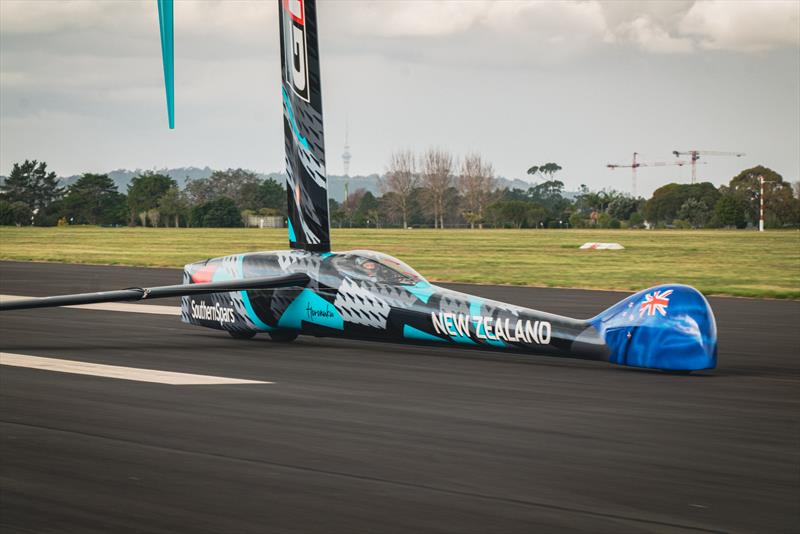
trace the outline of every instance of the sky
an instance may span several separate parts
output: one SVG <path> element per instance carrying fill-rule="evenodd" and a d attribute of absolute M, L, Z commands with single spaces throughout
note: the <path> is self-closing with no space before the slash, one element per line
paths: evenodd
<path fill-rule="evenodd" d="M 349 130 L 352 174 L 383 173 L 393 150 L 443 147 L 459 156 L 474 151 L 491 161 L 498 176 L 523 179 L 529 166 L 553 161 L 564 167 L 559 176 L 574 191 L 579 185 L 630 191 L 630 169 L 607 170 L 607 163 L 629 163 L 635 150 L 643 161 L 673 161 L 672 150 L 744 151 L 745 157 L 706 157 L 698 178 L 722 185 L 742 169 L 762 163 L 792 181 L 800 179 L 800 1 L 785 1 L 469 1 L 318 1 L 318 16 L 328 174 L 341 174 L 345 131 Z M 284 164 L 277 9 L 277 1 L 175 1 L 176 130 L 167 129 L 157 12 L 155 1 L 0 1 L 0 174 L 8 174 L 13 163 L 30 157 L 45 161 L 61 176 L 122 168 L 241 167 L 267 173 L 281 170 Z M 658 167 L 639 170 L 639 194 L 648 194 L 664 183 L 690 181 L 689 167 Z"/>

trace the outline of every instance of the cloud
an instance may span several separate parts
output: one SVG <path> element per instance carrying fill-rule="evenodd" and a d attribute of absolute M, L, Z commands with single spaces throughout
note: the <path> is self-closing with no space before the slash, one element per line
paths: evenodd
<path fill-rule="evenodd" d="M 388 38 L 425 37 L 441 37 L 468 30 L 487 12 L 489 5 L 485 0 L 467 3 L 447 0 L 437 2 L 412 0 L 403 2 L 347 2 L 331 4 L 322 3 L 318 5 L 322 17 L 333 16 L 348 23 L 340 27 L 348 33 L 361 36 Z"/>
<path fill-rule="evenodd" d="M 679 28 L 682 33 L 694 36 L 702 48 L 713 50 L 722 50 L 738 52 L 759 52 L 784 47 L 797 47 L 800 43 L 800 3 L 795 0 L 761 1 L 736 1 L 710 0 L 695 3 L 680 23 Z"/>
<path fill-rule="evenodd" d="M 598 1 L 578 2 L 554 2 L 547 0 L 532 0 L 525 2 L 513 0 L 478 0 L 470 2 L 446 0 L 439 1 L 423 0 L 412 0 L 403 2 L 339 2 L 335 4 L 319 3 L 320 10 L 326 17 L 334 14 L 334 7 L 338 18 L 350 21 L 340 27 L 355 35 L 386 38 L 409 37 L 443 37 L 456 34 L 490 29 L 500 36 L 523 33 L 545 33 L 549 35 L 577 29 L 576 25 L 591 30 L 604 30 L 603 16 Z"/>
<path fill-rule="evenodd" d="M 478 1 L 466 2 L 413 0 L 402 2 L 381 1 L 371 2 L 350 1 L 319 4 L 322 35 L 333 51 L 344 54 L 373 54 L 412 60 L 502 67 L 511 64 L 544 64 L 567 61 L 579 56 L 590 55 L 612 44 L 618 49 L 633 48 L 647 54 L 684 54 L 712 51 L 743 53 L 797 46 L 800 38 L 799 3 L 793 0 L 731 1 L 654 0 L 646 2 L 628 0 L 550 1 Z"/>
<path fill-rule="evenodd" d="M 642 15 L 631 21 L 621 25 L 622 33 L 633 42 L 637 44 L 645 51 L 659 54 L 688 53 L 692 52 L 695 48 L 692 39 L 685 37 L 673 37 L 664 27 L 647 15 Z"/>
<path fill-rule="evenodd" d="M 798 2 L 729 2 L 589 0 L 581 1 L 318 0 L 328 141 L 340 147 L 347 118 L 355 157 L 353 166 L 370 172 L 383 167 L 383 154 L 408 143 L 445 143 L 495 152 L 500 172 L 526 168 L 525 155 L 531 145 L 558 156 L 577 135 L 590 147 L 600 124 L 602 148 L 637 147 L 641 113 L 664 113 L 660 122 L 681 135 L 703 121 L 705 109 L 715 110 L 707 138 L 692 132 L 693 145 L 720 145 L 716 132 L 731 133 L 730 147 L 750 151 L 738 138 L 747 128 L 718 128 L 720 117 L 736 125 L 743 116 L 782 126 L 787 146 L 796 144 L 797 90 Z M 77 172 L 88 158 L 109 166 L 163 164 L 167 161 L 206 163 L 213 156 L 215 166 L 246 165 L 272 170 L 282 163 L 280 103 L 274 97 L 279 83 L 277 1 L 183 0 L 175 3 L 177 131 L 165 132 L 164 94 L 156 4 L 152 0 L 106 1 L 0 0 L 0 155 L 3 165 L 37 151 Z M 750 99 L 747 84 L 735 84 L 743 69 L 784 80 L 759 89 L 759 99 Z M 763 92 L 789 93 L 792 98 L 762 97 Z"/>
<path fill-rule="evenodd" d="M 0 5 L 0 34 L 5 48 L 10 47 L 15 51 L 46 49 L 48 53 L 60 55 L 87 55 L 123 57 L 151 55 L 153 46 L 159 47 L 158 17 L 155 2 L 145 1 L 121 2 L 26 0 L 1 0 Z M 273 2 L 255 2 L 243 0 L 176 1 L 174 10 L 176 54 L 201 58 L 257 56 L 277 48 L 277 5 Z"/>
<path fill-rule="evenodd" d="M 332 49 L 343 54 L 369 54 L 414 61 L 431 61 L 442 64 L 507 67 L 515 64 L 552 63 L 587 52 L 598 43 L 606 42 L 608 34 L 601 7 L 597 1 L 575 2 L 485 0 L 472 2 L 434 1 L 382 2 L 319 2 L 321 35 Z"/>
<path fill-rule="evenodd" d="M 4 35 L 27 34 L 44 34 L 72 30 L 84 30 L 113 24 L 119 21 L 121 13 L 129 14 L 136 11 L 143 12 L 145 6 L 141 3 L 116 3 L 108 2 L 41 0 L 34 2 L 23 0 L 3 0 L 0 4 L 0 29 Z M 135 25 L 136 18 L 132 17 L 129 21 Z"/>
<path fill-rule="evenodd" d="M 800 2 L 793 0 L 717 0 L 685 1 L 652 1 L 648 2 L 610 1 L 602 2 L 604 16 L 610 31 L 617 42 L 630 42 L 646 52 L 660 54 L 679 53 L 683 54 L 705 50 L 741 53 L 759 52 L 788 47 L 797 47 L 800 42 Z"/>
<path fill-rule="evenodd" d="M 798 45 L 800 38 L 800 3 L 794 0 L 778 1 L 728 1 L 654 0 L 646 2 L 618 0 L 558 1 L 477 0 L 469 2 L 447 0 L 363 1 L 318 2 L 321 35 L 326 55 L 374 55 L 411 60 L 501 67 L 518 64 L 554 63 L 596 53 L 610 45 L 620 49 L 632 47 L 644 53 L 679 54 L 706 51 L 753 52 Z M 19 54 L 41 52 L 60 56 L 85 55 L 116 57 L 149 57 L 158 45 L 156 5 L 145 2 L 114 2 L 46 0 L 1 0 L 0 5 L 0 30 L 3 48 Z M 278 47 L 276 3 L 239 0 L 178 1 L 175 5 L 176 54 L 180 57 L 220 60 L 265 57 Z"/>

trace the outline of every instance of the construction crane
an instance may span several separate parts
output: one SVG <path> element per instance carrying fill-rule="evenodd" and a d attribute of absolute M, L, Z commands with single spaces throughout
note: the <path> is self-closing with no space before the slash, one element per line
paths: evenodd
<path fill-rule="evenodd" d="M 608 164 L 607 167 L 611 169 L 622 168 L 632 168 L 632 196 L 636 199 L 637 191 L 637 169 L 640 167 L 650 167 L 673 166 L 681 166 L 689 164 L 689 162 L 681 160 L 677 160 L 672 162 L 641 162 L 637 160 L 639 153 L 633 152 L 632 164 Z"/>
<path fill-rule="evenodd" d="M 696 166 L 701 155 L 706 156 L 730 156 L 741 157 L 745 155 L 744 153 L 736 152 L 710 151 L 697 150 L 679 151 L 675 150 L 673 153 L 675 157 L 690 156 L 692 168 L 692 177 L 691 182 L 692 184 L 696 183 Z"/>

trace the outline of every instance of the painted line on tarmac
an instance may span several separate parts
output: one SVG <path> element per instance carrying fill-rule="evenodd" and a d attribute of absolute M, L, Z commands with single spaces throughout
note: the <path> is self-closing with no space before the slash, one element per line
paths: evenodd
<path fill-rule="evenodd" d="M 143 304 L 121 303 L 97 303 L 95 304 L 89 304 L 62 306 L 64 308 L 86 309 L 100 311 L 109 311 L 135 313 L 180 316 L 181 312 L 179 307 Z M 0 295 L 0 301 L 7 302 L 20 299 L 35 298 L 31 297 L 16 295 L 6 295 Z"/>
<path fill-rule="evenodd" d="M 274 382 L 251 380 L 174 372 L 117 366 L 20 354 L 0 352 L 0 365 L 4 365 L 75 374 L 96 376 L 126 380 L 174 385 L 218 385 L 241 384 L 273 384 Z"/>

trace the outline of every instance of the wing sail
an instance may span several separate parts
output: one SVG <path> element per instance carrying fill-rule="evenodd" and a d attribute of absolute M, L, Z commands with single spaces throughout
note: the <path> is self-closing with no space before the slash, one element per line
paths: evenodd
<path fill-rule="evenodd" d="M 129 301 L 227 292 L 249 290 L 262 290 L 289 287 L 303 287 L 307 285 L 310 279 L 305 273 L 295 273 L 289 275 L 274 277 L 264 277 L 205 283 L 174 285 L 149 288 L 131 288 L 120 290 L 24 299 L 4 301 L 0 301 L 0 311 L 76 305 L 110 302 Z"/>
<path fill-rule="evenodd" d="M 162 49 L 162 61 L 163 65 L 169 128 L 174 130 L 174 42 L 173 19 L 173 0 L 158 0 L 158 6 L 159 24 Z"/>
<path fill-rule="evenodd" d="M 289 241 L 291 247 L 317 252 L 328 252 L 330 248 L 330 237 L 327 180 L 325 165 L 321 88 L 315 0 L 278 0 L 281 50 L 282 82 L 282 92 L 286 161 Z"/>

